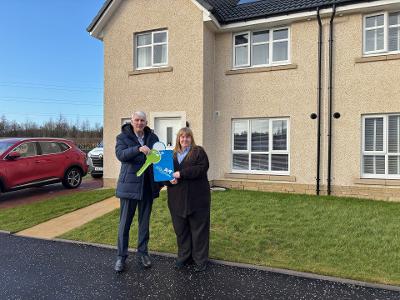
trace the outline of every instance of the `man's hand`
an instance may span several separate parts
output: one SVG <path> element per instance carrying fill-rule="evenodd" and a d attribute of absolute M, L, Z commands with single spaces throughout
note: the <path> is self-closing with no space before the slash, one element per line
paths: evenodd
<path fill-rule="evenodd" d="M 178 183 L 177 179 L 172 179 L 174 180 L 170 180 L 170 183 L 174 185 Z"/>
<path fill-rule="evenodd" d="M 139 151 L 145 154 L 146 156 L 150 151 L 150 150 L 145 144 L 143 147 L 142 145 L 139 149 Z"/>
<path fill-rule="evenodd" d="M 180 177 L 180 172 L 178 171 L 173 173 L 173 177 L 176 179 L 179 179 Z"/>

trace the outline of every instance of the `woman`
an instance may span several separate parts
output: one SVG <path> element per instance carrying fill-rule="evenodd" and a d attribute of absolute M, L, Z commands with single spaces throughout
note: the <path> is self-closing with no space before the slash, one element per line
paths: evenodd
<path fill-rule="evenodd" d="M 210 188 L 207 173 L 209 166 L 208 158 L 206 153 L 202 147 L 196 145 L 194 139 L 191 129 L 186 127 L 179 130 L 174 151 L 174 180 L 171 180 L 168 185 L 168 203 L 175 233 L 176 233 L 178 249 L 178 257 L 175 263 L 175 268 L 180 269 L 193 261 L 196 263 L 195 272 L 205 271 L 207 266 L 209 247 L 210 217 L 210 200 L 211 202 Z"/>

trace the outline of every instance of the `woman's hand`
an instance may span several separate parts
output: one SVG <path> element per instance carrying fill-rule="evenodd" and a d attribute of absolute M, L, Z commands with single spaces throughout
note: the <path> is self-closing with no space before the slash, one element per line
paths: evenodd
<path fill-rule="evenodd" d="M 170 183 L 174 185 L 178 183 L 177 179 L 172 179 L 174 180 L 170 180 Z"/>
<path fill-rule="evenodd" d="M 180 177 L 180 172 L 178 171 L 173 173 L 173 177 L 176 179 L 179 179 Z"/>

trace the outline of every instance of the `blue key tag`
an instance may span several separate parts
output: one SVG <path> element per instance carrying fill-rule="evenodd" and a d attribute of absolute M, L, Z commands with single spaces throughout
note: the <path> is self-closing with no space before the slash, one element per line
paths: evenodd
<path fill-rule="evenodd" d="M 159 150 L 161 157 L 160 161 L 158 163 L 154 163 L 153 165 L 154 181 L 156 182 L 173 180 L 174 167 L 173 162 L 173 150 Z"/>

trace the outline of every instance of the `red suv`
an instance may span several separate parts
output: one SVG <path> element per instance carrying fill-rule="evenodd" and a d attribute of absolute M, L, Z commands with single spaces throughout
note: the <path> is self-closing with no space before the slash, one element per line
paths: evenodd
<path fill-rule="evenodd" d="M 64 139 L 44 138 L 11 138 L 7 139 L 0 139 L 0 193 L 29 187 L 45 185 L 60 182 L 67 188 L 76 188 L 81 184 L 82 178 L 87 174 L 88 168 L 86 161 L 86 154 L 79 149 L 73 142 Z"/>

